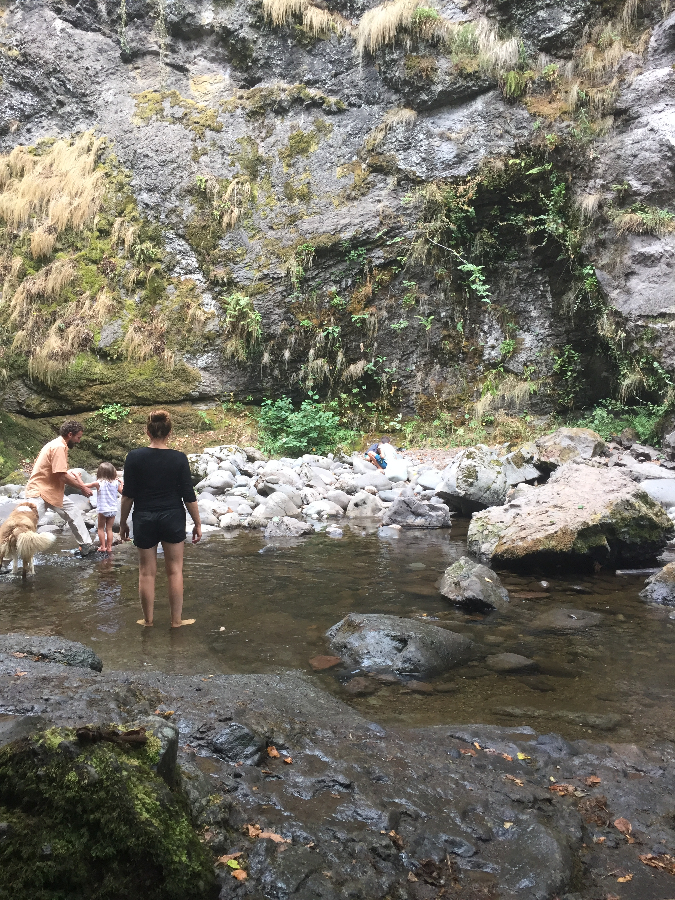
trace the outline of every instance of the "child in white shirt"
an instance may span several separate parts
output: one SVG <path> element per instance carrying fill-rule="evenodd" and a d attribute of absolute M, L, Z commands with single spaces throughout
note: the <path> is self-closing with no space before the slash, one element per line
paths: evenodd
<path fill-rule="evenodd" d="M 123 485 L 113 464 L 108 462 L 104 462 L 99 465 L 96 475 L 97 480 L 86 486 L 97 490 L 98 527 L 99 544 L 98 551 L 103 552 L 111 552 L 113 539 L 113 525 L 117 510 L 117 495 L 122 493 Z"/>

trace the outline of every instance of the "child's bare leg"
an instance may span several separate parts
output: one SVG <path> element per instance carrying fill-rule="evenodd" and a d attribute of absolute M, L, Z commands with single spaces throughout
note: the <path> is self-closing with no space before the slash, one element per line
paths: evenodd
<path fill-rule="evenodd" d="M 113 529 L 114 517 L 106 517 L 107 548 L 107 552 L 112 552 L 113 546 Z"/>
<path fill-rule="evenodd" d="M 153 626 L 156 570 L 157 572 L 157 546 L 147 549 L 138 548 L 139 560 L 139 595 L 145 619 L 138 620 L 137 624 L 148 626 Z"/>
<path fill-rule="evenodd" d="M 97 530 L 99 541 L 98 552 L 105 552 L 106 548 L 106 535 L 105 531 L 106 521 L 106 517 L 99 512 L 97 520 Z"/>

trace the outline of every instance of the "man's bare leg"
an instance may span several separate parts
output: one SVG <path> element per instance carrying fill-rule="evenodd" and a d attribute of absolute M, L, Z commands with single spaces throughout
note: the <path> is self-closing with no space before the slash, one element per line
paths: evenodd
<path fill-rule="evenodd" d="M 145 619 L 138 620 L 137 623 L 148 627 L 153 625 L 156 574 L 157 568 L 157 546 L 149 549 L 138 548 L 139 560 L 139 595 Z"/>
<path fill-rule="evenodd" d="M 195 619 L 182 619 L 183 593 L 183 566 L 184 542 L 175 543 L 161 542 L 164 550 L 165 566 L 167 575 L 169 598 L 171 614 L 171 627 L 175 628 L 194 623 Z"/>

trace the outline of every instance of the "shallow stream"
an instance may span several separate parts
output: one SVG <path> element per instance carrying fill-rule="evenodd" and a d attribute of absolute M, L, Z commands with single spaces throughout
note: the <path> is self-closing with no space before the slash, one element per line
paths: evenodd
<path fill-rule="evenodd" d="M 35 578 L 0 576 L 0 631 L 58 635 L 94 647 L 108 669 L 154 669 L 172 673 L 250 673 L 299 668 L 381 724 L 427 725 L 471 722 L 530 725 L 539 732 L 555 731 L 571 738 L 592 736 L 618 740 L 671 737 L 675 720 L 675 612 L 648 606 L 638 597 L 646 576 L 595 575 L 547 578 L 548 589 L 536 579 L 500 573 L 512 599 L 508 613 L 483 617 L 456 610 L 438 593 L 435 584 L 445 568 L 465 552 L 466 521 L 457 520 L 450 531 L 402 532 L 399 538 L 380 539 L 376 530 L 345 526 L 341 541 L 318 534 L 286 548 L 270 548 L 260 533 L 210 534 L 198 547 L 186 546 L 185 616 L 196 617 L 196 625 L 170 632 L 161 564 L 154 629 L 140 628 L 135 551 L 130 544 L 116 549 L 112 557 L 93 562 L 74 559 L 65 549 L 73 543 L 59 540 L 53 552 L 38 561 Z M 330 652 L 322 635 L 349 611 L 416 616 L 467 635 L 493 653 L 512 652 L 535 659 L 539 667 L 531 674 L 496 674 L 479 661 L 427 682 L 434 691 L 422 695 L 402 684 L 380 685 L 372 696 L 347 697 L 342 684 L 351 673 L 336 669 L 316 675 L 308 664 L 311 657 Z M 596 626 L 574 630 L 578 621 L 565 614 L 564 630 L 537 619 L 562 607 L 602 613 Z"/>

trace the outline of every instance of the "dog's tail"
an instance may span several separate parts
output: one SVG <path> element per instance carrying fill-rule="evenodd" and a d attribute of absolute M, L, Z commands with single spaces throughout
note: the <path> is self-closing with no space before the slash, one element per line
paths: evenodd
<path fill-rule="evenodd" d="M 36 552 L 43 552 L 47 550 L 55 540 L 55 536 L 50 533 L 45 533 L 39 534 L 32 531 L 27 531 L 18 535 L 16 541 L 17 549 L 17 553 L 20 558 L 27 559 L 31 558 Z"/>

